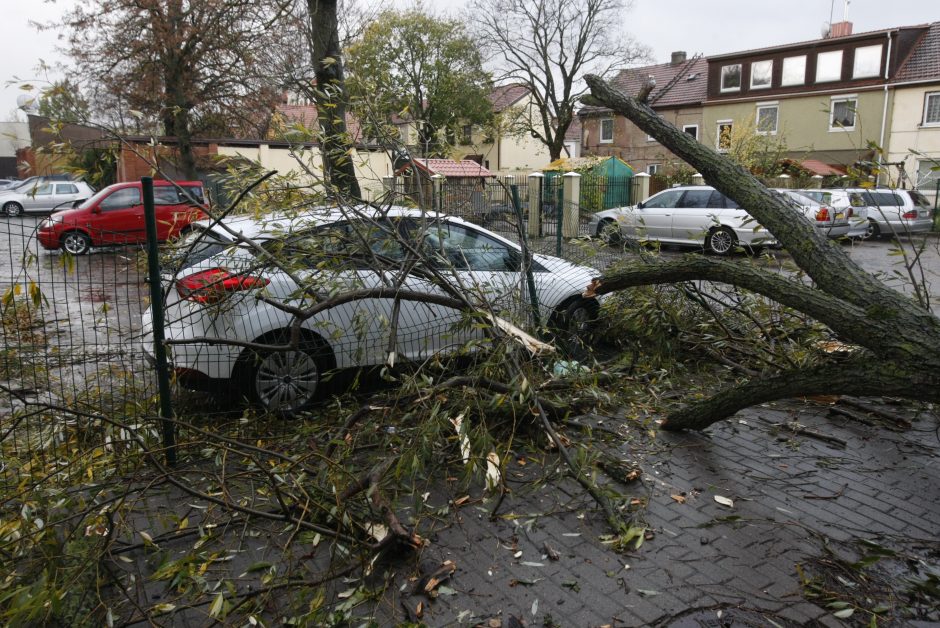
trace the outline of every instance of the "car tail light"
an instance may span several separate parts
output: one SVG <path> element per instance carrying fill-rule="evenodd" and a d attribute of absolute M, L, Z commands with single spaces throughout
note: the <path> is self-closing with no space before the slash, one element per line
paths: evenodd
<path fill-rule="evenodd" d="M 912 210 L 904 213 L 902 216 L 903 219 L 915 219 L 918 217 L 918 213 L 916 210 Z"/>
<path fill-rule="evenodd" d="M 195 273 L 177 281 L 177 291 L 183 299 L 205 304 L 217 303 L 227 295 L 236 292 L 250 290 L 265 286 L 271 281 L 267 278 L 241 274 L 233 274 L 223 269 L 216 268 Z"/>
<path fill-rule="evenodd" d="M 816 213 L 815 217 L 816 221 L 828 221 L 830 218 L 830 213 L 829 208 L 825 207 L 821 207 Z"/>
<path fill-rule="evenodd" d="M 847 213 L 847 218 L 852 218 L 854 215 L 854 210 L 852 207 L 848 207 L 847 210 L 846 215 Z"/>

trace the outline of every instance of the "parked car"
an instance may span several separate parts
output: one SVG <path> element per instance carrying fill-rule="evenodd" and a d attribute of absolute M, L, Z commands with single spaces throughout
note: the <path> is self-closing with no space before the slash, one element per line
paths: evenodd
<path fill-rule="evenodd" d="M 845 236 L 852 239 L 861 239 L 866 238 L 869 230 L 868 215 L 869 211 L 866 198 L 858 192 L 842 189 L 802 189 L 796 191 L 834 209 L 845 213 L 849 221 L 849 229 Z"/>
<path fill-rule="evenodd" d="M 9 217 L 19 216 L 25 212 L 52 212 L 57 208 L 89 197 L 95 192 L 88 184 L 82 181 L 54 179 L 43 177 L 34 177 L 0 192 L 0 208 Z"/>
<path fill-rule="evenodd" d="M 141 182 L 137 181 L 114 184 L 103 189 L 74 208 L 56 212 L 39 225 L 38 240 L 43 247 L 50 250 L 61 248 L 74 255 L 86 254 L 93 246 L 119 245 L 146 241 Z M 198 181 L 171 182 L 167 181 L 154 181 L 154 194 L 158 240 L 163 241 L 180 235 L 193 221 L 205 218 L 205 198 L 203 184 Z"/>
<path fill-rule="evenodd" d="M 0 190 L 4 190 L 13 187 L 22 182 L 17 179 L 0 179 Z"/>
<path fill-rule="evenodd" d="M 623 237 L 702 247 L 708 252 L 727 256 L 739 246 L 753 248 L 777 244 L 771 234 L 732 200 L 709 186 L 682 186 L 665 190 L 634 206 L 615 208 L 595 213 L 589 224 L 589 234 L 608 239 Z"/>
<path fill-rule="evenodd" d="M 860 194 L 864 198 L 868 209 L 868 228 L 864 238 L 892 237 L 900 235 L 929 232 L 933 225 L 933 210 L 928 199 L 919 192 L 911 190 L 884 188 L 849 188 L 844 191 Z"/>
<path fill-rule="evenodd" d="M 830 238 L 846 237 L 850 230 L 849 213 L 846 209 L 837 208 L 827 203 L 823 203 L 800 190 L 781 189 L 776 190 L 785 196 L 795 208 L 799 209 L 817 228 L 820 233 Z"/>
<path fill-rule="evenodd" d="M 178 342 L 214 336 L 223 342 L 173 344 L 171 360 L 181 385 L 198 389 L 235 389 L 270 409 L 289 414 L 307 407 L 319 392 L 327 371 L 386 364 L 393 298 L 365 298 L 331 307 L 302 322 L 301 345 L 289 351 L 267 351 L 226 344 L 226 340 L 267 344 L 286 344 L 293 315 L 256 297 L 261 294 L 280 302 L 299 303 L 311 288 L 323 299 L 352 290 L 383 287 L 410 257 L 402 242 L 411 242 L 426 253 L 432 267 L 452 280 L 471 301 L 487 310 L 501 310 L 519 303 L 522 274 L 520 246 L 463 219 L 395 207 L 386 213 L 365 207 L 352 213 L 323 208 L 294 218 L 273 217 L 224 219 L 224 227 L 200 220 L 175 248 L 183 252 L 173 264 L 174 275 L 165 277 L 165 337 Z M 402 300 L 398 316 L 395 353 L 402 360 L 424 360 L 436 354 L 453 352 L 470 340 L 483 340 L 482 330 L 459 310 L 432 303 Z M 546 255 L 534 255 L 533 275 L 542 321 L 580 333 L 597 316 L 598 301 L 581 295 L 597 271 Z M 266 262 L 256 249 L 237 244 L 230 232 L 241 233 L 277 257 L 302 263 L 290 272 L 304 284 L 303 291 L 287 273 Z M 443 294 L 429 279 L 426 271 L 408 273 L 401 289 L 424 293 Z M 151 345 L 152 311 L 144 312 L 145 343 Z"/>

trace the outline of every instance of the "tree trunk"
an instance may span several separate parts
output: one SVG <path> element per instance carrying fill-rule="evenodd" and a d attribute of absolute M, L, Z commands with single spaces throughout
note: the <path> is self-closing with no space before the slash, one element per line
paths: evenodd
<path fill-rule="evenodd" d="M 724 282 L 758 292 L 824 322 L 842 338 L 861 347 L 858 358 L 844 362 L 833 360 L 799 371 L 787 371 L 726 390 L 707 400 L 689 405 L 666 419 L 664 429 L 701 429 L 746 407 L 771 400 L 819 393 L 866 395 L 888 394 L 913 399 L 940 402 L 940 319 L 906 296 L 891 289 L 855 264 L 840 246 L 820 234 L 813 225 L 745 169 L 666 122 L 644 102 L 615 91 L 601 78 L 589 74 L 586 78 L 592 94 L 584 99 L 588 104 L 604 106 L 623 115 L 701 173 L 707 182 L 742 206 L 786 248 L 798 266 L 816 283 L 814 287 L 747 265 L 695 256 L 675 261 L 630 266 L 604 274 L 591 285 L 597 295 L 631 286 L 699 279 Z"/>
<path fill-rule="evenodd" d="M 353 161 L 354 141 L 349 135 L 346 123 L 346 112 L 348 97 L 345 84 L 341 50 L 339 41 L 337 17 L 337 0 L 307 0 L 308 13 L 311 24 L 311 54 L 316 80 L 316 101 L 321 132 L 320 141 L 325 177 L 333 192 L 350 199 L 361 199 L 361 192 L 355 172 L 355 165 Z"/>

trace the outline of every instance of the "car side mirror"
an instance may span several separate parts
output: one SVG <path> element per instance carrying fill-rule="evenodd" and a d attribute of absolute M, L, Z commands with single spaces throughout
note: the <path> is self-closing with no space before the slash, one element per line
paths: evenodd
<path fill-rule="evenodd" d="M 97 205 L 93 207 L 92 208 L 92 213 L 96 214 L 100 214 L 101 212 L 101 207 Z"/>
<path fill-rule="evenodd" d="M 638 208 L 636 209 L 644 209 L 645 207 L 645 203 L 643 202 L 639 202 L 636 207 Z"/>

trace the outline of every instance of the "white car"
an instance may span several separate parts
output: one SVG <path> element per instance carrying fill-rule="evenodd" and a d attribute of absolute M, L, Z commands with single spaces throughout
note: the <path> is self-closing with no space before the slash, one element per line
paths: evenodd
<path fill-rule="evenodd" d="M 433 295 L 445 294 L 435 276 L 443 277 L 476 307 L 498 313 L 520 305 L 527 294 L 519 245 L 461 219 L 399 207 L 384 213 L 361 207 L 354 214 L 328 209 L 315 210 L 296 217 L 239 218 L 223 220 L 226 229 L 207 221 L 195 222 L 180 244 L 175 276 L 165 278 L 165 335 L 170 344 L 172 364 L 181 384 L 194 389 L 230 387 L 269 408 L 290 415 L 308 406 L 320 390 L 324 375 L 335 369 L 381 365 L 397 360 L 423 361 L 436 354 L 451 353 L 471 342 L 486 343 L 479 320 L 453 307 L 402 299 L 397 320 L 393 298 L 362 298 L 336 305 L 302 322 L 299 347 L 278 351 L 269 345 L 287 345 L 294 316 L 271 302 L 303 307 L 352 291 L 386 287 Z M 580 332 L 597 316 L 598 301 L 581 295 L 598 271 L 552 257 L 534 254 L 533 276 L 542 322 Z M 145 342 L 152 352 L 152 311 L 144 312 Z M 260 245 L 264 253 L 236 241 L 228 229 Z M 268 255 L 290 261 L 291 267 L 279 268 L 264 259 Z M 250 348 L 229 341 L 269 346 L 265 348 Z M 395 343 L 389 346 L 393 326 Z"/>
<path fill-rule="evenodd" d="M 94 190 L 86 183 L 82 181 L 56 180 L 48 180 L 42 177 L 37 177 L 17 184 L 5 190 L 0 190 L 0 210 L 10 217 L 18 216 L 26 212 L 51 212 L 55 209 L 69 206 L 76 201 L 86 199 L 94 194 Z"/>
<path fill-rule="evenodd" d="M 849 216 L 853 213 L 848 209 L 836 207 L 829 203 L 820 200 L 803 190 L 795 190 L 780 188 L 775 190 L 782 194 L 814 224 L 822 235 L 833 239 L 845 237 L 849 234 L 851 226 Z"/>
<path fill-rule="evenodd" d="M 731 254 L 738 246 L 752 248 L 777 244 L 771 234 L 732 200 L 709 186 L 682 186 L 665 190 L 634 206 L 615 208 L 595 213 L 589 224 L 589 233 L 607 239 L 623 237 L 702 247 L 709 252 L 721 255 Z"/>
<path fill-rule="evenodd" d="M 849 191 L 844 189 L 802 189 L 794 191 L 813 199 L 846 215 L 849 221 L 849 228 L 845 236 L 852 239 L 867 239 L 870 228 L 868 216 L 870 210 L 863 195 L 858 192 Z"/>

